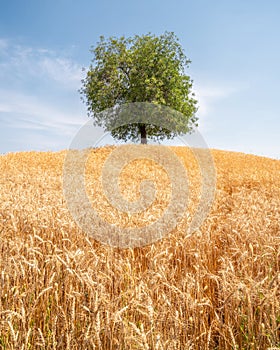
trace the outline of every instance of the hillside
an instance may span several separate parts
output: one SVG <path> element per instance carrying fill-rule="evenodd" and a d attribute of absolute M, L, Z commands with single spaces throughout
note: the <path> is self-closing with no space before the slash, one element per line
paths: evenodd
<path fill-rule="evenodd" d="M 280 346 L 280 161 L 239 153 L 212 150 L 216 173 L 215 198 L 210 211 L 201 227 L 191 234 L 187 231 L 199 203 L 201 175 L 196 159 L 189 150 L 178 147 L 170 147 L 187 169 L 189 185 L 189 206 L 183 217 L 165 238 L 147 246 L 124 249 L 116 248 L 101 243 L 81 230 L 70 215 L 63 193 L 62 174 L 66 152 L 27 152 L 6 154 L 0 157 L 0 255 L 0 349 L 247 349 L 263 349 Z M 132 215 L 119 211 L 108 202 L 102 191 L 101 178 L 104 163 L 114 148 L 106 147 L 91 151 L 86 168 L 86 190 L 92 205 L 103 220 L 123 228 L 143 227 L 157 221 L 163 214 L 171 197 L 172 185 L 165 170 L 148 159 L 135 161 L 125 167 L 119 179 L 120 192 L 129 201 L 139 200 L 141 178 L 155 181 L 157 191 L 154 203 L 146 211 Z"/>

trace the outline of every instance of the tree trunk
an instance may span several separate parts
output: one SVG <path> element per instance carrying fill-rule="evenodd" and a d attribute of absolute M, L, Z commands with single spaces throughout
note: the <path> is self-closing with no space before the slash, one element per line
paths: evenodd
<path fill-rule="evenodd" d="M 146 129 L 146 125 L 144 124 L 140 124 L 139 126 L 139 130 L 141 137 L 141 144 L 147 144 L 147 138 Z"/>

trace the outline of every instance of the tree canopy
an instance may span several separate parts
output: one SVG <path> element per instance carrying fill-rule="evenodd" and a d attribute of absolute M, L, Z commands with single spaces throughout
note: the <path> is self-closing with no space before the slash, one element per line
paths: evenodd
<path fill-rule="evenodd" d="M 197 110 L 197 102 L 191 86 L 193 82 L 189 76 L 185 74 L 185 70 L 189 65 L 190 61 L 185 55 L 183 49 L 174 33 L 166 31 L 163 35 L 157 36 L 150 34 L 140 36 L 116 38 L 112 37 L 105 39 L 102 35 L 96 46 L 91 49 L 93 56 L 91 64 L 84 79 L 80 91 L 87 106 L 89 116 L 93 117 L 94 124 L 102 126 L 111 131 L 113 137 L 125 141 L 129 139 L 135 140 L 141 138 L 141 143 L 146 143 L 148 138 L 164 139 L 191 132 L 194 126 L 197 126 L 197 118 L 195 114 Z M 108 109 L 116 110 L 123 105 L 129 103 L 138 103 L 145 102 L 157 105 L 168 106 L 181 114 L 180 119 L 177 112 L 173 115 L 165 115 L 161 118 L 169 118 L 172 122 L 173 127 L 168 128 L 152 123 L 147 124 L 138 122 L 120 125 L 114 129 L 110 128 L 112 120 L 104 111 Z"/>

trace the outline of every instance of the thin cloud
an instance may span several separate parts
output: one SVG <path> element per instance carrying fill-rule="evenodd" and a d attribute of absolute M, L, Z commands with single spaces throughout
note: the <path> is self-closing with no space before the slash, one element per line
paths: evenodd
<path fill-rule="evenodd" d="M 20 145 L 25 145 L 23 149 L 28 149 L 28 144 L 34 149 L 42 150 L 45 146 L 57 148 L 57 147 L 66 148 L 77 130 L 87 120 L 85 107 L 80 101 L 77 90 L 80 86 L 83 72 L 81 66 L 72 60 L 54 51 L 43 48 L 35 48 L 19 45 L 10 40 L 0 39 L 1 62 L 0 67 L 0 96 L 1 152 L 18 149 Z M 20 139 L 16 136 L 20 134 Z"/>
<path fill-rule="evenodd" d="M 8 45 L 8 41 L 6 39 L 0 38 L 0 53 L 3 54 L 1 53 L 6 52 Z"/>
<path fill-rule="evenodd" d="M 209 131 L 213 128 L 212 124 L 212 118 L 215 113 L 216 107 L 224 100 L 230 98 L 235 94 L 245 91 L 249 87 L 243 82 L 230 82 L 232 83 L 220 81 L 218 82 L 211 82 L 207 81 L 205 82 L 199 81 L 201 82 L 195 84 L 194 92 L 198 101 L 199 108 L 197 114 L 199 118 L 199 127 L 200 131 L 205 132 Z"/>
<path fill-rule="evenodd" d="M 229 86 L 228 83 L 222 82 L 215 83 L 211 83 L 207 82 L 208 83 L 202 83 L 196 84 L 196 88 L 194 90 L 196 96 L 199 102 L 199 111 L 200 115 L 208 115 L 211 111 L 211 105 L 216 102 L 229 97 L 238 92 L 246 88 L 243 83 L 239 83 L 235 82 Z"/>
<path fill-rule="evenodd" d="M 70 87 L 76 87 L 80 84 L 82 77 L 81 68 L 78 64 L 74 63 L 68 59 L 56 57 L 57 58 L 51 57 L 45 57 L 38 63 L 44 73 L 51 79 L 64 85 Z"/>
<path fill-rule="evenodd" d="M 19 81 L 25 81 L 32 77 L 32 78 L 37 80 L 42 79 L 46 81 L 52 81 L 57 84 L 57 83 L 68 89 L 77 89 L 80 85 L 83 75 L 82 66 L 68 58 L 58 54 L 54 51 L 42 48 L 34 48 L 21 45 L 15 44 L 5 39 L 0 39 L 0 49 L 2 61 L 0 65 L 1 70 L 0 75 L 2 81 L 10 82 Z"/>
<path fill-rule="evenodd" d="M 7 113 L 17 115 L 21 115 L 22 126 L 33 128 L 35 124 L 45 128 L 68 128 L 79 127 L 83 120 L 77 110 L 77 113 L 69 111 L 58 106 L 52 106 L 47 104 L 34 96 L 30 96 L 13 91 L 0 90 L 0 114 Z M 14 124 L 13 118 L 5 118 L 1 117 L 3 123 L 4 119 L 10 125 Z M 15 126 L 18 126 L 18 119 Z"/>

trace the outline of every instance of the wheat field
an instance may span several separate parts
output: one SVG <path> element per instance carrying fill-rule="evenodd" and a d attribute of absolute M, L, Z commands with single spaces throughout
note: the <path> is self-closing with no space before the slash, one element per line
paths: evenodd
<path fill-rule="evenodd" d="M 191 234 L 185 234 L 198 202 L 200 191 L 200 171 L 191 151 L 181 147 L 171 147 L 187 169 L 189 184 L 189 206 L 181 221 L 166 237 L 147 246 L 123 249 L 102 244 L 81 230 L 70 215 L 63 193 L 62 173 L 66 152 L 25 152 L 5 154 L 0 157 L 0 259 L 0 349 L 83 349 L 243 349 L 280 348 L 280 161 L 239 153 L 212 150 L 217 178 L 214 202 L 208 215 L 201 227 Z M 104 220 L 122 227 L 146 225 L 160 217 L 170 198 L 171 185 L 165 171 L 148 160 L 136 161 L 125 168 L 119 180 L 120 192 L 131 201 L 139 196 L 139 183 L 143 177 L 156 180 L 158 190 L 154 205 L 144 213 L 132 217 L 111 207 L 104 196 L 100 182 L 101 168 L 114 147 L 106 147 L 92 150 L 86 166 L 86 189 L 93 206 Z"/>

